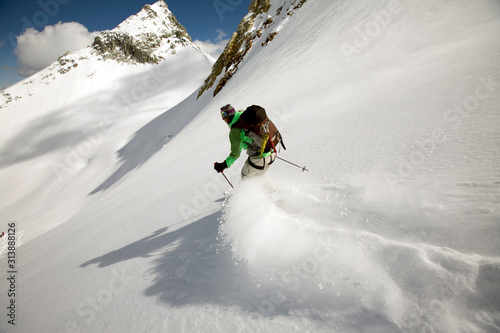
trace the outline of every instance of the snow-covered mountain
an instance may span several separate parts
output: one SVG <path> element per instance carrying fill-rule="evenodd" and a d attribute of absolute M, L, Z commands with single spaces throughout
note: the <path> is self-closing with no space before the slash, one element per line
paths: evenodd
<path fill-rule="evenodd" d="M 70 95 L 59 96 L 59 100 L 63 102 L 76 100 L 80 96 L 85 96 L 101 88 L 94 82 L 102 80 L 91 80 L 98 76 L 106 77 L 110 75 L 117 77 L 135 71 L 140 72 L 153 67 L 130 66 L 126 65 L 149 64 L 158 64 L 166 59 L 183 57 L 173 57 L 178 51 L 188 48 L 199 49 L 191 42 L 191 38 L 184 27 L 177 20 L 164 1 L 161 0 L 152 5 L 146 5 L 139 13 L 128 18 L 114 29 L 101 32 L 88 47 L 76 52 L 68 52 L 60 56 L 57 61 L 43 70 L 10 88 L 3 91 L 0 101 L 0 109 L 10 107 L 13 102 L 31 97 L 41 90 L 40 85 L 49 85 L 57 81 L 79 81 L 81 85 L 95 87 L 89 91 L 85 89 L 76 90 Z M 79 76 L 64 75 L 70 72 Z M 51 86 L 50 90 L 56 91 L 59 90 Z M 108 79 L 111 83 L 114 77 Z M 109 72 L 104 75 L 100 72 Z"/>
<path fill-rule="evenodd" d="M 192 43 L 184 27 L 180 25 L 163 0 L 151 5 L 147 5 L 137 14 L 130 17 L 113 30 L 102 32 L 90 46 L 76 52 L 64 54 L 52 65 L 2 92 L 5 99 L 0 105 L 0 122 L 2 127 L 0 132 L 0 159 L 2 184 L 10 190 L 5 192 L 0 204 L 3 219 L 23 221 L 26 241 L 62 223 L 75 213 L 88 198 L 88 194 L 97 188 L 108 170 L 112 170 L 120 157 L 115 153 L 126 140 L 149 120 L 174 106 L 197 89 L 210 70 L 214 60 Z"/>
<path fill-rule="evenodd" d="M 174 54 L 170 52 L 157 64 L 132 64 L 116 59 L 84 61 L 65 74 L 58 73 L 49 85 L 36 80 L 37 90 L 27 92 L 29 85 L 21 83 L 8 90 L 13 100 L 0 111 L 2 130 L 0 180 L 6 189 L 0 207 L 3 220 L 13 223 L 18 246 L 13 269 L 6 256 L 0 259 L 0 267 L 16 272 L 8 284 L 14 295 L 2 287 L 0 299 L 15 302 L 16 327 L 0 320 L 1 332 L 451 332 L 500 332 L 500 258 L 499 235 L 500 134 L 499 54 L 500 7 L 497 1 L 487 0 L 359 2 L 345 1 L 254 0 L 223 54 L 214 64 L 185 38 Z M 277 160 L 264 178 L 241 182 L 238 175 L 244 159 L 238 160 L 226 173 L 235 190 L 213 168 L 213 164 L 229 155 L 228 126 L 220 120 L 219 107 L 230 102 L 239 109 L 255 103 L 264 106 L 282 133 L 288 149 L 279 156 L 309 169 L 308 173 Z M 151 73 L 176 71 L 179 65 L 183 70 L 160 80 Z M 85 63 L 103 67 L 92 76 Z M 183 81 L 186 85 L 177 97 L 176 90 Z M 12 234 L 6 222 L 0 231 Z M 147 9 L 136 17 L 148 17 Z"/>
<path fill-rule="evenodd" d="M 151 6 L 146 4 L 139 13 L 130 17 L 114 29 L 108 32 L 103 32 L 94 41 L 92 47 L 101 58 L 136 63 L 158 63 L 164 60 L 169 53 L 176 54 L 176 49 L 178 46 L 185 47 L 194 45 L 187 42 L 192 40 L 184 27 L 179 23 L 164 1 L 161 0 Z"/>

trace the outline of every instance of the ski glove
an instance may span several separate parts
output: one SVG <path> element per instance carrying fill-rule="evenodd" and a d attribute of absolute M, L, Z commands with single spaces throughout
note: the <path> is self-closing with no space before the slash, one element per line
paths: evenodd
<path fill-rule="evenodd" d="M 223 171 L 223 170 L 227 168 L 227 165 L 225 160 L 224 162 L 220 163 L 214 163 L 214 169 L 219 173 Z"/>

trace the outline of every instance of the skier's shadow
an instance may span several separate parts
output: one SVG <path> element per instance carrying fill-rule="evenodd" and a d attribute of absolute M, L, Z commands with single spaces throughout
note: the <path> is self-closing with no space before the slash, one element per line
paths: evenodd
<path fill-rule="evenodd" d="M 158 256 L 150 273 L 155 275 L 152 285 L 144 291 L 144 295 L 155 297 L 166 304 L 179 307 L 190 304 L 217 304 L 223 306 L 237 305 L 248 311 L 259 311 L 259 300 L 255 296 L 259 291 L 244 265 L 236 265 L 230 250 L 224 247 L 218 236 L 220 210 L 197 221 L 171 232 L 166 228 L 159 229 L 152 234 L 124 247 L 83 263 L 80 267 L 96 264 L 101 268 L 134 258 Z"/>
<path fill-rule="evenodd" d="M 304 317 L 308 320 L 322 320 L 314 315 L 315 311 L 343 311 L 342 304 L 334 306 L 329 294 L 323 295 L 318 299 L 304 300 L 291 297 L 275 298 L 279 295 L 286 295 L 290 292 L 276 284 L 261 284 L 242 262 L 235 263 L 232 251 L 224 245 L 218 232 L 221 212 L 219 211 L 169 233 L 167 228 L 162 228 L 152 234 L 122 248 L 83 263 L 80 267 L 96 264 L 100 267 L 104 267 L 128 260 L 141 257 L 145 258 L 155 256 L 153 267 L 147 272 L 154 277 L 151 285 L 144 290 L 143 295 L 153 297 L 169 306 L 179 308 L 192 305 L 202 306 L 210 304 L 223 308 L 235 307 L 242 311 L 252 314 L 252 318 L 273 318 L 277 316 L 288 316 L 295 311 L 304 312 Z M 395 332 L 385 318 L 375 311 L 371 311 L 368 316 L 383 324 L 387 332 Z M 371 325 L 371 321 L 358 324 L 364 327 Z"/>
<path fill-rule="evenodd" d="M 214 221 L 216 225 L 221 212 L 219 211 L 204 217 L 194 222 L 171 232 L 166 232 L 171 228 L 176 226 L 165 227 L 157 230 L 150 235 L 119 249 L 88 261 L 80 265 L 80 267 L 86 267 L 92 264 L 96 264 L 101 268 L 113 265 L 117 263 L 139 257 L 146 258 L 150 257 L 154 254 L 164 249 L 168 249 L 173 244 L 180 244 L 188 237 L 201 228 L 208 233 L 217 233 L 217 226 L 214 226 Z M 209 227 L 215 227 L 214 231 Z"/>
<path fill-rule="evenodd" d="M 141 257 L 145 258 L 149 257 L 157 250 L 174 241 L 175 236 L 171 233 L 164 234 L 168 230 L 167 226 L 156 231 L 152 234 L 122 248 L 111 252 L 100 257 L 95 258 L 80 265 L 80 267 L 86 267 L 92 264 L 96 264 L 101 268 L 115 264 L 122 261 L 126 261 L 134 258 Z"/>

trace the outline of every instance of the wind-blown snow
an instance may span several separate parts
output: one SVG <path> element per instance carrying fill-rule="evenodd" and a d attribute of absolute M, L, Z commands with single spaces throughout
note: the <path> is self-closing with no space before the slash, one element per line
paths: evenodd
<path fill-rule="evenodd" d="M 132 99 L 131 114 L 110 113 L 113 131 L 102 132 L 102 143 L 60 180 L 45 168 L 55 161 L 61 162 L 79 143 L 73 132 L 95 129 L 107 111 L 121 109 L 124 100 L 112 98 L 132 91 L 108 82 L 107 89 L 116 93 L 83 100 L 87 106 L 73 113 L 57 102 L 57 92 L 39 89 L 57 104 L 54 112 L 8 113 L 13 104 L 0 110 L 1 124 L 10 123 L 0 149 L 2 182 L 9 190 L 2 199 L 2 217 L 17 223 L 23 245 L 17 248 L 17 326 L 0 321 L 1 330 L 11 332 L 478 332 L 500 332 L 500 213 L 500 172 L 499 55 L 500 8 L 497 1 L 391 1 L 386 4 L 349 1 L 308 1 L 291 16 L 284 17 L 291 2 L 274 0 L 269 12 L 281 28 L 269 45 L 260 47 L 267 35 L 260 36 L 232 78 L 214 99 L 209 90 L 198 101 L 196 86 L 173 105 L 163 106 L 163 97 L 171 93 L 176 84 L 160 89 L 144 89 L 145 98 Z M 288 150 L 279 155 L 310 170 L 306 172 L 277 160 L 264 178 L 244 182 L 239 179 L 242 157 L 226 173 L 235 190 L 213 168 L 213 162 L 224 160 L 229 152 L 227 125 L 220 120 L 218 109 L 229 102 L 240 109 L 252 104 L 263 105 L 282 133 Z M 13 96 L 25 87 L 22 83 L 6 90 Z M 138 74 L 119 82 L 144 82 Z M 203 65 L 204 54 L 187 52 Z M 10 146 L 22 142 L 22 154 Z M 1 258 L 0 267 L 7 267 L 7 257 Z M 0 299 L 9 299 L 3 287 Z"/>
<path fill-rule="evenodd" d="M 220 233 L 224 243 L 232 252 L 236 263 L 245 265 L 258 288 L 250 294 L 255 296 L 254 305 L 265 315 L 313 316 L 332 327 L 347 324 L 346 319 L 358 322 L 357 330 L 410 331 L 460 331 L 465 328 L 469 331 L 494 329 L 495 325 L 484 315 L 484 308 L 473 305 L 488 299 L 495 302 L 491 297 L 492 278 L 499 266 L 498 259 L 464 254 L 448 248 L 418 243 L 387 239 L 358 225 L 349 224 L 360 219 L 358 215 L 354 220 L 342 208 L 344 200 L 339 197 L 340 189 L 310 189 L 289 179 L 286 183 L 276 183 L 276 176 L 271 187 L 268 179 L 263 178 L 244 182 L 227 201 L 225 212 L 221 221 Z"/>

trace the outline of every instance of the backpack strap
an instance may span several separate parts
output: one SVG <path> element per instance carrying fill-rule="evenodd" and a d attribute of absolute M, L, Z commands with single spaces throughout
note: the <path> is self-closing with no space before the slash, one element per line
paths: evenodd
<path fill-rule="evenodd" d="M 267 118 L 267 121 L 260 126 L 260 133 L 262 137 L 262 143 L 258 152 L 259 152 L 259 156 L 262 156 L 265 151 L 269 138 L 269 121 Z"/>
<path fill-rule="evenodd" d="M 261 156 L 262 156 L 265 151 L 266 146 L 269 139 L 269 135 L 267 133 L 262 136 L 262 143 L 258 152 L 260 157 Z"/>

